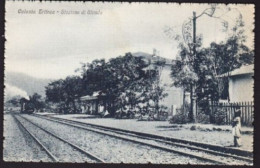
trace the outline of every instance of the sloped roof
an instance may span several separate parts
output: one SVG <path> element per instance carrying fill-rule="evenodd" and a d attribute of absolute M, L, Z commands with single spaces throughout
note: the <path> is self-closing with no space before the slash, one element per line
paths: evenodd
<path fill-rule="evenodd" d="M 88 95 L 80 97 L 80 99 L 81 101 L 92 100 L 98 99 L 98 96 L 105 96 L 105 94 L 100 91 L 96 91 L 98 92 L 94 92 L 92 95 Z"/>
<path fill-rule="evenodd" d="M 151 60 L 151 63 L 153 63 L 157 61 L 165 61 L 166 65 L 171 65 L 173 62 L 173 60 L 159 56 L 150 54 L 149 53 L 141 52 L 136 52 L 131 54 L 133 55 L 131 56 L 137 57 L 141 57 L 143 60 L 148 62 L 148 60 Z"/>
<path fill-rule="evenodd" d="M 241 66 L 241 67 L 230 72 L 229 76 L 234 76 L 248 74 L 254 74 L 254 64 L 250 64 L 252 65 L 247 65 Z M 218 75 L 218 77 L 227 77 L 228 75 L 228 73 L 223 73 L 225 74 Z"/>
<path fill-rule="evenodd" d="M 155 65 L 154 64 L 150 64 L 150 65 L 142 69 L 145 71 L 150 70 L 154 70 L 155 69 Z"/>
<path fill-rule="evenodd" d="M 89 100 L 93 100 L 97 99 L 97 96 L 87 96 L 89 95 L 80 97 L 80 100 L 83 101 Z"/>

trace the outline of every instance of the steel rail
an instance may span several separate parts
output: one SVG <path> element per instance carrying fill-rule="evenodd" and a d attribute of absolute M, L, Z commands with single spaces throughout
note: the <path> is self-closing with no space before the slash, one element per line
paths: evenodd
<path fill-rule="evenodd" d="M 107 131 L 113 132 L 115 133 L 124 135 L 129 136 L 145 139 L 151 140 L 170 145 L 175 146 L 187 148 L 192 150 L 196 150 L 219 156 L 230 157 L 238 160 L 242 160 L 251 163 L 253 162 L 253 159 L 249 157 L 240 156 L 235 154 L 228 153 L 217 151 L 215 151 L 206 147 L 199 147 L 188 143 L 176 142 L 168 141 L 164 139 L 161 139 L 147 136 L 141 135 L 136 134 L 131 131 L 119 129 L 113 129 L 115 128 L 110 129 L 109 127 L 101 126 L 85 123 L 74 121 L 68 119 L 64 119 L 55 117 L 49 117 L 38 115 L 35 116 L 46 119 L 53 120 L 51 119 L 62 121 L 76 124 L 90 127 Z"/>
<path fill-rule="evenodd" d="M 106 132 L 101 131 L 91 128 L 84 127 L 79 125 L 75 125 L 70 123 L 68 123 L 65 121 L 59 121 L 59 119 L 56 120 L 56 117 L 54 120 L 53 118 L 39 117 L 40 118 L 41 118 L 55 122 L 70 126 L 77 128 L 79 128 L 85 130 L 90 131 L 104 135 L 106 135 L 119 139 L 125 140 L 131 142 L 140 144 L 151 147 L 159 149 L 164 151 L 176 153 L 180 155 L 197 159 L 202 161 L 209 162 L 222 165 L 228 164 L 222 161 L 215 160 L 213 159 L 205 158 L 205 156 L 200 156 L 196 154 L 187 153 L 177 150 L 165 147 L 165 146 L 158 145 L 145 142 L 144 142 L 137 140 L 116 135 Z M 131 134 L 130 136 L 132 136 Z"/>
<path fill-rule="evenodd" d="M 89 152 L 74 144 L 73 144 L 70 142 L 58 136 L 43 128 L 31 121 L 24 117 L 20 115 L 18 115 L 22 118 L 36 127 L 40 129 L 49 134 L 57 139 L 58 139 L 63 142 L 68 144 L 72 147 L 76 149 L 82 153 L 86 155 L 90 158 L 100 163 L 104 163 L 105 161 L 93 154 Z"/>
<path fill-rule="evenodd" d="M 21 126 L 23 130 L 27 132 L 37 144 L 41 147 L 54 162 L 57 162 L 58 160 L 43 144 L 38 140 L 39 139 L 35 137 L 22 123 L 18 120 L 16 116 L 12 114 L 13 117 L 17 123 Z"/>
<path fill-rule="evenodd" d="M 106 131 L 108 131 L 123 135 L 128 136 L 130 136 L 143 139 L 152 140 L 161 143 L 168 144 L 168 145 L 181 147 L 204 152 L 215 155 L 220 156 L 228 157 L 233 158 L 238 160 L 242 160 L 251 163 L 253 162 L 253 159 L 241 156 L 229 154 L 228 153 L 224 153 L 217 151 L 215 151 L 208 149 L 200 147 L 188 145 L 187 144 L 183 144 L 175 142 L 172 142 L 164 140 L 154 138 L 150 137 L 140 136 L 141 135 L 131 134 L 126 132 L 113 130 L 109 130 L 108 128 L 102 128 L 96 127 L 96 129 L 100 129 Z M 79 122 L 79 125 L 83 125 L 85 124 L 80 124 Z M 91 126 L 94 127 L 96 126 Z"/>

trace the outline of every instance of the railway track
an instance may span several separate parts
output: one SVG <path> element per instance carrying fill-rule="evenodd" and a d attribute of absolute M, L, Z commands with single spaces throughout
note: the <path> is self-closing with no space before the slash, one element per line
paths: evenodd
<path fill-rule="evenodd" d="M 34 136 L 21 122 L 12 114 L 11 114 L 18 126 L 18 127 L 22 128 L 19 130 L 21 130 L 29 135 L 33 140 L 34 141 L 36 142 L 43 151 L 44 152 L 45 152 L 52 161 L 56 162 L 59 160 L 43 145 L 39 140 L 39 139 Z"/>
<path fill-rule="evenodd" d="M 17 123 L 22 127 L 24 131 L 26 131 L 39 146 L 46 152 L 53 162 L 57 162 L 64 161 L 58 157 L 62 155 L 56 156 L 55 157 L 54 151 L 52 151 L 47 147 L 51 145 L 49 144 L 43 143 L 39 138 L 38 139 L 36 134 L 31 131 L 32 127 L 31 126 L 35 127 L 32 129 L 37 130 L 38 129 L 42 131 L 48 135 L 63 143 L 66 144 L 72 148 L 74 153 L 76 151 L 85 156 L 83 157 L 91 162 L 99 163 L 103 163 L 105 161 L 103 160 L 91 153 L 68 141 L 56 135 L 34 123 L 24 117 L 20 116 L 22 115 L 15 114 L 17 115 L 13 115 L 14 118 Z M 51 144 L 53 145 L 57 145 L 56 142 L 55 144 Z M 29 122 L 30 126 L 27 125 Z M 26 127 L 30 127 L 30 129 L 29 129 Z M 66 147 L 62 149 L 67 149 Z M 64 152 L 63 154 L 65 153 L 66 155 L 66 152 Z M 27 124 L 24 123 L 27 122 Z M 39 132 L 37 131 L 36 131 L 37 133 Z M 67 152 L 67 153 L 71 153 L 69 152 Z"/>
<path fill-rule="evenodd" d="M 178 140 L 170 139 L 164 138 L 166 137 L 155 136 L 148 134 L 131 131 L 124 130 L 120 129 L 112 128 L 90 124 L 70 120 L 38 115 L 32 115 L 37 117 L 51 121 L 56 122 L 78 128 L 113 137 L 132 142 L 137 143 L 155 148 L 169 152 L 176 153 L 188 157 L 197 159 L 203 161 L 221 165 L 226 165 L 234 163 L 237 161 L 243 161 L 244 164 L 252 164 L 253 160 L 250 154 L 241 152 L 233 153 L 236 150 L 228 150 L 224 148 L 219 148 L 223 150 L 221 151 L 215 149 L 209 149 L 210 145 L 205 147 L 205 144 L 192 144 L 192 142 L 187 142 L 183 140 L 182 141 Z M 189 152 L 181 150 L 182 148 L 189 149 Z"/>

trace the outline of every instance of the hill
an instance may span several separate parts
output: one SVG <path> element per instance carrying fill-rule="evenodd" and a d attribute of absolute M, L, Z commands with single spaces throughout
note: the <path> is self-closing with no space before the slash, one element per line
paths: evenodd
<path fill-rule="evenodd" d="M 15 72 L 5 72 L 5 84 L 8 88 L 8 92 L 10 90 L 16 93 L 21 96 L 20 93 L 24 93 L 23 96 L 26 92 L 28 96 L 34 94 L 32 93 L 37 93 L 41 95 L 43 97 L 45 97 L 45 86 L 47 86 L 50 81 L 51 83 L 51 79 L 48 79 L 36 78 L 23 73 Z M 14 94 L 13 92 L 12 94 Z"/>

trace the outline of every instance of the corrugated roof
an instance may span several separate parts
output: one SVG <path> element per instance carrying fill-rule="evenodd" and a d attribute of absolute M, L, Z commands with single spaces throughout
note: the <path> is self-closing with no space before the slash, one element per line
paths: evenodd
<path fill-rule="evenodd" d="M 98 99 L 98 96 L 105 96 L 105 94 L 100 91 L 95 91 L 97 92 L 93 92 L 93 94 L 91 96 L 89 95 L 84 96 L 80 97 L 80 100 L 84 101 L 85 100 L 93 100 Z"/>
<path fill-rule="evenodd" d="M 230 72 L 229 76 L 233 76 L 247 74 L 254 74 L 254 64 L 250 64 L 252 65 L 247 65 L 241 66 L 241 67 Z M 228 73 L 224 73 L 224 74 L 219 75 L 216 77 L 227 77 L 228 75 Z"/>
<path fill-rule="evenodd" d="M 80 98 L 81 101 L 92 100 L 98 99 L 97 98 L 97 96 L 84 96 Z"/>

